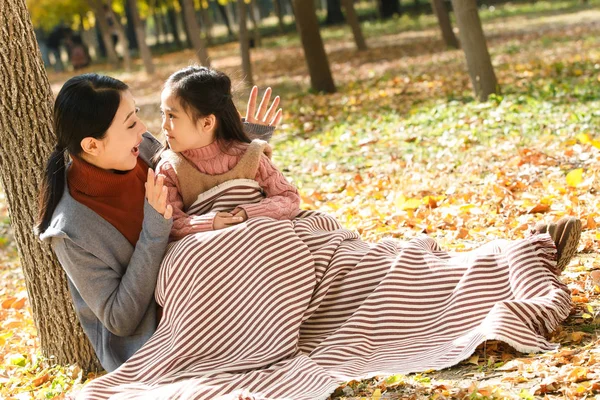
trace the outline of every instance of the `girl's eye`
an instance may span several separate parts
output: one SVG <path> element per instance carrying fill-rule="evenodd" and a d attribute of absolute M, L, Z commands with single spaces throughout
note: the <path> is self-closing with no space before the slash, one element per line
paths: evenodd
<path fill-rule="evenodd" d="M 140 108 L 138 107 L 135 108 L 135 113 L 138 114 L 140 110 Z"/>
<path fill-rule="evenodd" d="M 175 117 L 171 114 L 168 114 L 169 118 L 172 119 Z"/>

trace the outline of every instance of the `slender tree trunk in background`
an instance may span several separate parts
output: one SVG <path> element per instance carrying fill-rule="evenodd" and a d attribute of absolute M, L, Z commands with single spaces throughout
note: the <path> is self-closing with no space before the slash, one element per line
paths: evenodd
<path fill-rule="evenodd" d="M 200 62 L 203 66 L 210 67 L 210 62 L 205 43 L 200 34 L 200 29 L 197 22 L 194 7 L 193 0 L 181 0 L 183 10 L 183 14 L 189 31 L 190 39 L 196 54 Z"/>
<path fill-rule="evenodd" d="M 256 47 L 261 47 L 261 37 L 259 27 L 259 22 L 258 22 L 255 14 L 256 6 L 256 0 L 251 0 L 250 4 L 245 7 L 248 15 L 249 15 L 252 22 L 253 26 L 254 43 Z M 240 25 L 241 27 L 241 22 Z"/>
<path fill-rule="evenodd" d="M 124 28 L 126 33 L 129 45 L 130 50 L 139 49 L 137 39 L 137 35 L 135 31 L 135 25 L 133 22 L 133 17 L 131 7 L 131 3 L 127 0 L 126 0 L 124 5 L 125 13 L 125 17 L 127 22 Z M 135 4 L 137 7 L 137 2 Z"/>
<path fill-rule="evenodd" d="M 134 25 L 136 37 L 138 44 L 138 46 L 144 65 L 147 74 L 154 74 L 155 69 L 154 66 L 150 49 L 146 42 L 146 38 L 144 25 L 141 20 L 139 14 L 138 6 L 136 0 L 126 0 L 129 7 L 133 25 Z"/>
<path fill-rule="evenodd" d="M 434 12 L 438 20 L 443 39 L 447 47 L 457 49 L 459 48 L 459 44 L 457 39 L 453 31 L 452 27 L 449 13 L 444 0 L 432 0 L 431 5 Z"/>
<path fill-rule="evenodd" d="M 361 29 L 359 20 L 354 7 L 354 0 L 341 0 L 346 14 L 346 19 L 348 23 L 352 30 L 356 45 L 358 50 L 361 51 L 367 50 L 367 46 Z"/>
<path fill-rule="evenodd" d="M 89 0 L 88 2 L 93 11 L 95 16 L 95 20 L 100 32 L 108 60 L 115 68 L 119 68 L 119 61 L 117 53 L 111 37 L 110 28 L 107 22 L 102 6 L 100 2 L 96 0 Z"/>
<path fill-rule="evenodd" d="M 234 8 L 232 2 L 228 2 L 225 7 L 225 12 L 226 10 L 227 17 L 231 24 L 231 28 L 235 36 L 238 32 L 236 30 L 236 24 L 238 24 L 238 19 L 236 13 L 236 8 Z"/>
<path fill-rule="evenodd" d="M 235 36 L 231 26 L 231 23 L 226 7 L 222 5 L 218 2 L 217 5 L 218 9 L 227 28 L 228 32 L 228 36 L 231 38 Z"/>
<path fill-rule="evenodd" d="M 184 30 L 186 38 L 186 48 L 193 48 L 193 43 L 191 39 L 192 34 L 190 32 L 190 28 L 188 25 L 187 19 L 185 17 L 185 13 L 183 4 L 183 0 L 178 0 L 181 10 L 181 22 L 184 28 Z M 194 19 L 195 17 L 195 12 L 194 14 Z"/>
<path fill-rule="evenodd" d="M 400 5 L 399 0 L 379 0 L 379 14 L 382 19 L 387 19 L 392 17 L 396 14 L 401 14 L 401 9 Z"/>
<path fill-rule="evenodd" d="M 73 309 L 71 297 L 68 291 L 66 276 L 48 244 L 39 241 L 32 229 L 37 211 L 37 196 L 43 177 L 46 161 L 55 146 L 55 137 L 52 131 L 53 98 L 27 9 L 24 0 L 5 0 L 0 3 L 0 12 L 3 22 L 0 26 L 0 85 L 3 89 L 0 94 L 0 181 L 7 197 L 9 213 L 30 302 L 42 352 L 45 357 L 55 356 L 53 362 L 61 364 L 77 364 L 86 371 L 102 371 L 90 343 L 79 324 Z"/>
<path fill-rule="evenodd" d="M 476 97 L 482 101 L 486 101 L 489 95 L 500 92 L 489 54 L 477 7 L 476 0 L 452 0 L 453 7 L 456 18 L 459 31 L 460 42 L 466 57 L 467 65 L 469 73 Z"/>
<path fill-rule="evenodd" d="M 200 3 L 200 7 L 201 15 L 205 31 L 205 37 L 208 45 L 212 43 L 212 34 L 213 24 L 208 8 L 204 7 L 204 3 L 203 0 L 201 0 Z"/>
<path fill-rule="evenodd" d="M 120 17 L 113 12 L 111 3 L 113 2 L 109 1 L 108 6 L 106 13 L 114 22 L 119 42 L 123 45 L 123 52 L 124 68 L 126 71 L 130 71 L 132 66 L 131 56 L 129 47 L 129 43 L 123 26 L 120 21 Z"/>
<path fill-rule="evenodd" d="M 327 56 L 324 47 L 322 38 L 320 34 L 319 25 L 314 4 L 312 1 L 300 0 L 294 0 L 293 3 L 295 9 L 297 30 L 299 31 L 309 72 L 311 79 L 311 85 L 314 90 L 321 91 L 328 93 L 334 93 L 336 90 L 333 80 Z"/>
<path fill-rule="evenodd" d="M 339 24 L 344 22 L 345 20 L 341 7 L 341 0 L 327 0 L 327 13 L 325 23 L 326 25 Z"/>
<path fill-rule="evenodd" d="M 280 34 L 284 34 L 285 30 L 282 8 L 280 1 L 281 0 L 273 0 L 274 8 L 276 14 L 278 19 L 278 30 Z"/>
<path fill-rule="evenodd" d="M 175 43 L 178 48 L 184 48 L 183 43 L 180 36 L 177 21 L 177 17 L 176 12 L 174 9 L 172 5 L 168 7 L 167 14 L 167 15 L 169 23 L 174 40 Z"/>
<path fill-rule="evenodd" d="M 237 0 L 238 7 L 239 25 L 239 39 L 242 62 L 243 69 L 244 73 L 244 80 L 249 86 L 253 86 L 252 68 L 250 56 L 249 36 L 248 33 L 246 17 L 247 13 L 247 8 L 244 0 Z"/>

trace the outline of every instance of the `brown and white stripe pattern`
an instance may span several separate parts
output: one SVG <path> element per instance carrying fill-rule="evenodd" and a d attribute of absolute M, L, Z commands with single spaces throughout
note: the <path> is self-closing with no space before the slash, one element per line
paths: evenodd
<path fill-rule="evenodd" d="M 554 349 L 543 334 L 553 329 L 570 313 L 570 293 L 551 271 L 556 253 L 549 235 L 537 235 L 521 241 L 494 241 L 472 252 L 452 254 L 441 250 L 433 239 L 424 236 L 405 243 L 389 240 L 374 244 L 364 243 L 356 233 L 344 229 L 334 218 L 317 212 L 304 211 L 293 222 L 258 218 L 228 229 L 191 235 L 169 247 L 157 282 L 156 299 L 164 308 L 163 318 L 154 336 L 127 362 L 117 370 L 88 384 L 78 397 L 88 399 L 326 399 L 340 382 L 381 374 L 405 373 L 449 367 L 470 356 L 478 344 L 488 339 L 500 339 L 525 352 Z M 259 193 L 251 183 L 237 181 L 199 198 L 195 208 L 205 210 L 256 200 Z"/>

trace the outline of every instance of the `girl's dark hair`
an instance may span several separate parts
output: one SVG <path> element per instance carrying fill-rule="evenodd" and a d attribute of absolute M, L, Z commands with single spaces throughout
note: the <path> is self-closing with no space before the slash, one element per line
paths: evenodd
<path fill-rule="evenodd" d="M 126 84 L 116 79 L 106 76 L 91 73 L 77 76 L 70 79 L 63 85 L 55 101 L 53 116 L 53 125 L 57 143 L 47 163 L 45 174 L 39 196 L 39 210 L 35 228 L 36 234 L 41 234 L 48 228 L 53 213 L 62 196 L 65 187 L 66 169 L 65 150 L 72 156 L 77 156 L 82 152 L 81 141 L 87 137 L 102 139 L 105 135 L 112 122 L 119 107 L 122 93 L 129 89 Z"/>
<path fill-rule="evenodd" d="M 251 143 L 250 138 L 245 134 L 240 116 L 233 101 L 230 78 L 224 73 L 213 69 L 197 66 L 190 66 L 176 72 L 169 77 L 165 84 L 165 89 L 170 89 L 174 96 L 178 98 L 182 106 L 194 122 L 204 116 L 214 114 L 217 120 L 215 134 L 215 139 L 223 145 L 233 142 Z"/>

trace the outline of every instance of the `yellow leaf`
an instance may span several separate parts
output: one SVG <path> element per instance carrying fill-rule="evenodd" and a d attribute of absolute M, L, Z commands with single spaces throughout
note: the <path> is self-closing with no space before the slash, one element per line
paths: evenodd
<path fill-rule="evenodd" d="M 582 314 L 582 318 L 587 319 L 591 319 L 592 317 L 593 316 L 587 313 L 583 313 L 585 314 Z"/>
<path fill-rule="evenodd" d="M 593 307 L 589 304 L 587 304 L 587 309 L 591 315 L 592 313 L 593 315 L 594 311 Z"/>
<path fill-rule="evenodd" d="M 380 389 L 378 387 L 373 393 L 371 398 L 375 400 L 379 400 L 381 398 L 382 394 Z"/>
<path fill-rule="evenodd" d="M 476 365 L 478 365 L 479 355 L 473 355 L 468 359 L 468 363 Z"/>
<path fill-rule="evenodd" d="M 582 167 L 577 169 L 573 170 L 567 174 L 566 181 L 567 181 L 567 185 L 571 187 L 576 187 L 582 182 L 583 178 L 583 171 Z"/>
<path fill-rule="evenodd" d="M 581 133 L 576 136 L 576 137 L 581 143 L 586 144 L 591 142 L 591 140 L 587 133 Z"/>
<path fill-rule="evenodd" d="M 598 140 L 594 140 L 591 142 L 592 146 L 593 146 L 597 148 L 600 148 L 600 141 Z"/>

